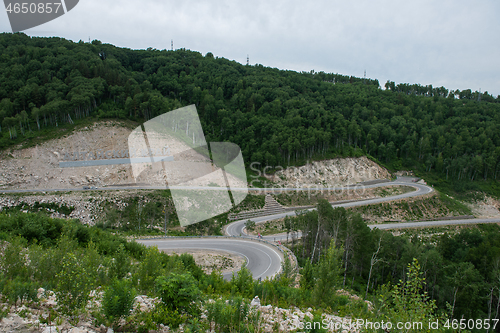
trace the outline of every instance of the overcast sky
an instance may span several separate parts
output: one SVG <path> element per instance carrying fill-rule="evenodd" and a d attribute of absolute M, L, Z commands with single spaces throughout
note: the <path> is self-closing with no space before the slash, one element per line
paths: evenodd
<path fill-rule="evenodd" d="M 486 0 L 477 2 L 458 0 L 378 1 L 368 0 L 339 1 L 335 0 L 303 1 L 224 0 L 220 1 L 190 0 L 143 0 L 139 1 L 121 0 L 108 1 L 80 0 L 79 4 L 65 15 L 43 25 L 24 31 L 29 36 L 58 36 L 75 41 L 96 39 L 119 46 L 135 49 L 153 48 L 170 50 L 170 41 L 174 40 L 174 48 L 184 48 L 234 60 L 244 64 L 248 53 L 252 65 L 257 63 L 267 66 L 300 71 L 322 71 L 362 77 L 365 69 L 367 77 L 380 80 L 382 87 L 388 79 L 399 83 L 418 83 L 422 85 L 444 86 L 450 90 L 467 89 L 487 91 L 495 96 L 500 95 L 500 0 Z M 11 32 L 6 10 L 0 11 L 0 31 Z"/>

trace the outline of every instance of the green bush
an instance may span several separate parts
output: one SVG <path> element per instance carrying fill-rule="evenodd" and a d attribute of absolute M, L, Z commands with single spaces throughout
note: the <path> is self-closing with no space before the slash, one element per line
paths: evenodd
<path fill-rule="evenodd" d="M 10 304 L 17 306 L 17 302 L 20 301 L 21 306 L 25 301 L 38 301 L 37 294 L 37 287 L 33 282 L 29 281 L 24 281 L 20 278 L 15 278 L 17 279 L 6 281 L 6 282 L 3 288 L 3 294 L 7 297 Z"/>
<path fill-rule="evenodd" d="M 161 276 L 156 279 L 156 287 L 159 295 L 164 305 L 172 311 L 176 310 L 182 313 L 186 313 L 194 316 L 199 314 L 200 310 L 197 303 L 201 297 L 201 293 L 196 280 L 188 273 L 183 274 L 171 273 L 167 276 Z"/>
<path fill-rule="evenodd" d="M 167 325 L 172 328 L 177 328 L 181 324 L 188 320 L 188 315 L 185 313 L 181 313 L 179 310 L 170 308 L 170 307 L 160 302 L 155 308 L 152 313 L 152 321 L 157 324 Z"/>
<path fill-rule="evenodd" d="M 26 241 L 20 237 L 16 237 L 12 238 L 3 251 L 3 254 L 0 258 L 0 263 L 3 273 L 4 277 L 8 279 L 23 278 L 27 278 L 29 274 L 27 262 L 26 257 Z"/>
<path fill-rule="evenodd" d="M 0 230 L 11 235 L 17 235 L 21 236 L 31 243 L 36 240 L 40 243 L 49 245 L 54 243 L 55 239 L 60 236 L 64 224 L 68 224 L 67 221 L 60 219 L 53 219 L 43 214 L 39 213 L 35 214 L 31 213 L 14 213 L 9 215 L 0 213 Z"/>
<path fill-rule="evenodd" d="M 123 237 L 106 232 L 96 227 L 91 227 L 82 224 L 77 220 L 53 219 L 42 213 L 24 213 L 14 212 L 8 214 L 0 213 L 0 239 L 8 240 L 11 237 L 20 236 L 26 240 L 28 244 L 38 243 L 46 247 L 49 247 L 57 244 L 59 239 L 64 235 L 77 242 L 79 246 L 85 246 L 91 241 L 95 242 L 99 254 L 114 255 L 119 249 L 120 245 L 124 246 L 126 251 L 135 258 L 139 259 L 144 253 L 145 246 L 135 242 L 129 242 Z"/>
<path fill-rule="evenodd" d="M 125 277 L 130 270 L 131 266 L 131 262 L 129 257 L 125 250 L 124 244 L 120 244 L 119 247 L 114 256 L 111 260 L 110 269 L 109 267 L 108 275 L 111 280 L 116 278 L 117 279 L 121 279 Z"/>
<path fill-rule="evenodd" d="M 209 294 L 224 294 L 230 290 L 230 283 L 224 280 L 223 276 L 220 271 L 214 270 L 209 274 L 205 276 L 200 283 L 200 288 L 204 293 Z"/>
<path fill-rule="evenodd" d="M 245 221 L 245 226 L 247 230 L 252 231 L 255 229 L 255 221 L 249 220 L 246 223 Z"/>
<path fill-rule="evenodd" d="M 61 271 L 56 276 L 57 286 L 56 297 L 57 295 L 58 304 L 62 306 L 63 310 L 70 312 L 78 308 L 85 306 L 89 298 L 89 294 L 92 289 L 96 281 L 92 279 L 92 277 L 86 270 L 80 259 L 79 261 L 74 253 L 69 253 L 63 257 Z"/>
<path fill-rule="evenodd" d="M 155 280 L 160 276 L 165 273 L 164 264 L 164 254 L 159 252 L 156 247 L 152 247 L 145 250 L 145 254 L 137 268 L 137 270 L 134 276 L 134 280 L 138 281 L 138 287 L 141 292 L 151 295 L 154 289 L 155 285 Z"/>
<path fill-rule="evenodd" d="M 233 294 L 238 294 L 244 297 L 253 297 L 253 280 L 251 272 L 246 267 L 242 267 L 235 276 L 234 272 L 231 280 L 231 290 Z"/>
<path fill-rule="evenodd" d="M 122 279 L 121 280 L 115 279 L 108 287 L 104 293 L 102 304 L 102 309 L 105 316 L 111 321 L 118 321 L 122 317 L 127 316 L 130 312 L 133 305 L 136 292 L 131 286 L 130 282 L 128 280 Z"/>
<path fill-rule="evenodd" d="M 156 305 L 152 311 L 136 312 L 132 318 L 131 318 L 136 327 L 134 331 L 140 333 L 145 333 L 158 330 L 160 324 L 169 326 L 172 329 L 178 328 L 180 324 L 187 323 L 190 319 L 188 315 L 184 313 L 179 313 L 179 311 L 171 309 L 161 302 L 156 304 Z M 185 332 L 189 332 L 186 329 Z"/>
<path fill-rule="evenodd" d="M 187 253 L 182 253 L 178 258 L 182 263 L 184 267 L 196 280 L 201 280 L 204 276 L 205 278 L 205 274 L 203 271 L 196 263 L 192 255 Z M 174 258 L 176 257 L 172 257 L 170 258 Z"/>
<path fill-rule="evenodd" d="M 226 301 L 224 300 L 217 300 L 206 305 L 207 309 L 207 318 L 210 323 L 210 329 L 212 329 L 212 323 L 214 323 L 213 329 L 217 332 L 253 332 L 259 330 L 254 330 L 259 321 L 259 313 L 251 313 L 249 303 L 239 296 Z"/>

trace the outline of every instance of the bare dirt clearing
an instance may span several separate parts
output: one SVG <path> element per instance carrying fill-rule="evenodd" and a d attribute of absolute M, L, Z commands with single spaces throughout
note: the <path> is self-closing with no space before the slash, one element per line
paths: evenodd
<path fill-rule="evenodd" d="M 113 164 L 91 166 L 61 167 L 60 162 L 77 161 L 94 161 L 117 160 L 130 157 L 136 153 L 147 154 L 149 150 L 135 150 L 129 146 L 132 129 L 117 121 L 102 121 L 72 132 L 61 138 L 42 143 L 36 147 L 0 152 L 0 189 L 72 189 L 90 186 L 101 188 L 107 186 L 133 185 L 137 183 L 143 185 L 160 186 L 180 184 L 202 186 L 225 186 L 224 180 L 210 161 L 178 140 L 173 140 L 171 145 L 165 150 L 165 154 L 175 156 L 175 161 L 153 163 Z M 240 186 L 239 181 L 236 177 L 228 174 L 229 181 Z M 154 155 L 164 154 L 162 149 L 150 147 Z"/>
<path fill-rule="evenodd" d="M 466 204 L 472 211 L 475 216 L 479 218 L 496 218 L 500 217 L 500 200 L 487 196 L 485 196 L 484 200 L 477 201 L 476 203 L 468 203 Z"/>
<path fill-rule="evenodd" d="M 35 147 L 16 150 L 9 152 L 5 151 L 0 154 L 0 189 L 30 189 L 34 188 L 45 189 L 73 189 L 87 185 L 98 186 L 135 183 L 130 165 L 111 165 L 75 168 L 59 168 L 59 162 L 64 161 L 65 154 L 72 154 L 76 152 L 91 152 L 95 154 L 110 151 L 126 150 L 128 146 L 127 139 L 132 130 L 116 122 L 110 121 L 96 123 L 90 127 L 85 127 L 61 138 L 45 142 Z"/>

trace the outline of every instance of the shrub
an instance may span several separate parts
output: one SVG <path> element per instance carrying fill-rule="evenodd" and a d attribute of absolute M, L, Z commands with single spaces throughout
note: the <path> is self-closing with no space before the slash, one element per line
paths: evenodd
<path fill-rule="evenodd" d="M 118 321 L 122 317 L 127 316 L 130 312 L 133 305 L 136 292 L 131 286 L 128 280 L 120 279 L 122 280 L 115 279 L 107 289 L 104 293 L 102 304 L 102 309 L 106 317 L 111 321 Z"/>
<path fill-rule="evenodd" d="M 57 285 L 57 292 L 56 292 L 58 303 L 65 311 L 69 312 L 85 305 L 89 298 L 89 294 L 93 287 L 94 281 L 92 279 L 91 275 L 89 275 L 81 261 L 77 259 L 74 253 L 69 253 L 63 258 L 61 271 L 56 275 Z"/>
<path fill-rule="evenodd" d="M 245 226 L 247 230 L 252 231 L 255 229 L 255 222 L 251 220 L 247 220 L 249 221 L 245 222 Z"/>
<path fill-rule="evenodd" d="M 159 252 L 156 247 L 152 247 L 145 250 L 145 254 L 140 264 L 138 265 L 136 273 L 134 277 L 138 282 L 138 289 L 144 293 L 151 294 L 154 289 L 155 285 L 155 280 L 165 272 L 164 268 L 163 259 L 163 254 Z"/>
<path fill-rule="evenodd" d="M 181 313 L 179 310 L 175 309 L 174 310 L 162 303 L 156 305 L 152 313 L 152 319 L 155 323 L 160 324 L 166 325 L 172 328 L 177 328 L 181 324 L 188 320 L 188 315 L 185 313 Z"/>
<path fill-rule="evenodd" d="M 207 304 L 207 318 L 210 324 L 210 329 L 212 329 L 212 322 L 214 325 L 214 330 L 218 332 L 254 332 L 254 326 L 258 325 L 259 313 L 251 313 L 249 304 L 242 297 L 238 296 L 227 301 L 223 300 L 216 300 L 215 302 Z"/>
<path fill-rule="evenodd" d="M 197 285 L 197 281 L 188 273 L 183 274 L 171 273 L 167 276 L 161 276 L 156 279 L 156 285 L 158 293 L 164 305 L 168 308 L 173 311 L 175 310 L 189 314 L 193 316 L 199 314 L 199 308 L 196 302 L 201 298 L 201 293 Z"/>
<path fill-rule="evenodd" d="M 13 279 L 17 277 L 23 278 L 27 278 L 29 274 L 27 267 L 26 252 L 25 248 L 26 242 L 23 238 L 19 237 L 14 237 L 5 247 L 3 254 L 0 258 L 0 263 L 4 276 L 9 279 Z"/>
<path fill-rule="evenodd" d="M 191 275 L 198 280 L 199 280 L 204 277 L 204 273 L 202 269 L 198 266 L 197 266 L 193 256 L 187 253 L 182 253 L 179 257 L 180 260 L 184 266 L 186 270 L 188 270 Z"/>
<path fill-rule="evenodd" d="M 55 239 L 60 236 L 63 226 L 69 222 L 61 219 L 52 219 L 44 214 L 22 213 L 14 213 L 8 215 L 4 214 L 0 214 L 0 229 L 4 232 L 11 235 L 17 235 L 21 236 L 31 243 L 35 241 L 35 240 L 42 244 L 46 244 L 48 245 L 53 244 Z"/>
<path fill-rule="evenodd" d="M 200 288 L 205 292 L 203 293 L 212 294 L 222 294 L 230 290 L 230 286 L 229 282 L 225 281 L 220 271 L 214 270 L 202 280 L 200 284 L 201 284 Z"/>
<path fill-rule="evenodd" d="M 112 259 L 109 270 L 108 275 L 111 279 L 122 279 L 130 272 L 131 262 L 129 257 L 125 250 L 124 244 L 120 244 L 117 251 Z"/>
<path fill-rule="evenodd" d="M 233 275 L 231 281 L 231 288 L 233 294 L 238 294 L 244 297 L 253 297 L 253 280 L 251 272 L 246 267 L 242 267 L 237 273 L 237 275 Z"/>
<path fill-rule="evenodd" d="M 17 279 L 7 281 L 4 286 L 3 290 L 3 294 L 7 296 L 9 303 L 14 304 L 16 307 L 19 300 L 21 305 L 22 305 L 24 301 L 38 301 L 37 294 L 37 287 L 33 282 L 29 281 L 23 281 L 19 278 L 15 278 Z"/>

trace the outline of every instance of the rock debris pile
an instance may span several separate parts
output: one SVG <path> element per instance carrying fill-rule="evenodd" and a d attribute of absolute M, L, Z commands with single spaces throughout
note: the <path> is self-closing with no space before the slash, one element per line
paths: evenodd
<path fill-rule="evenodd" d="M 360 182 L 390 178 L 390 173 L 384 168 L 380 166 L 366 157 L 361 157 L 357 158 L 339 158 L 328 160 L 313 162 L 301 167 L 292 167 L 276 172 L 271 178 L 272 181 L 283 187 L 296 187 L 318 186 L 327 187 L 351 185 Z"/>
<path fill-rule="evenodd" d="M 19 197 L 6 195 L 0 197 L 0 213 L 3 209 L 26 205 L 32 207 L 37 204 L 54 204 L 58 206 L 74 207 L 74 210 L 68 215 L 61 213 L 51 208 L 38 208 L 47 210 L 52 218 L 63 218 L 78 219 L 85 224 L 94 225 L 98 217 L 102 216 L 105 204 L 113 204 L 117 209 L 122 210 L 126 207 L 127 203 L 122 200 L 126 197 L 133 195 L 129 192 L 124 192 L 116 191 L 111 194 L 87 193 L 74 193 L 61 195 L 53 194 L 35 195 Z"/>
<path fill-rule="evenodd" d="M 113 333 L 112 329 L 101 325 L 97 327 L 93 325 L 93 320 L 91 316 L 82 317 L 76 325 L 71 324 L 64 316 L 59 316 L 57 320 L 48 316 L 54 316 L 54 310 L 57 310 L 57 302 L 56 295 L 51 291 L 40 288 L 38 292 L 39 302 L 28 306 L 24 305 L 17 307 L 0 304 L 4 311 L 10 310 L 0 323 L 0 332 L 33 332 L 50 333 L 54 332 L 69 333 Z M 260 300 L 257 295 L 250 303 L 251 310 L 260 312 L 260 324 L 261 332 L 274 332 L 278 330 L 284 332 L 306 328 L 314 317 L 312 308 L 304 310 L 298 308 L 284 309 L 268 305 L 262 306 Z M 354 319 L 327 314 L 321 314 L 321 324 L 330 332 L 359 332 Z M 139 295 L 135 297 L 132 313 L 152 311 L 160 301 L 158 298 L 153 298 L 143 295 Z M 100 311 L 103 292 L 93 291 L 86 308 L 89 312 Z M 167 326 L 160 325 L 159 329 L 154 332 L 184 332 L 183 325 L 177 330 L 172 330 Z M 201 319 L 207 319 L 207 310 L 202 312 Z"/>

